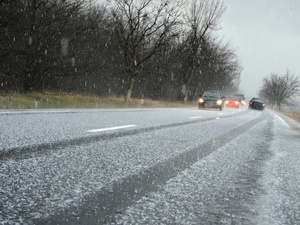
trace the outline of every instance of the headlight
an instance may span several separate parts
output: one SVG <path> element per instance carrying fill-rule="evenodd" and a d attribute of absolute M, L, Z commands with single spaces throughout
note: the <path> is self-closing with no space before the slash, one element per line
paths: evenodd
<path fill-rule="evenodd" d="M 201 97 L 199 100 L 199 103 L 203 103 L 204 101 Z"/>
<path fill-rule="evenodd" d="M 235 104 L 238 105 L 239 103 L 239 101 L 235 101 Z"/>
<path fill-rule="evenodd" d="M 228 104 L 230 102 L 227 100 L 226 99 L 225 104 Z"/>
<path fill-rule="evenodd" d="M 217 100 L 216 104 L 217 102 L 217 105 L 222 105 L 222 100 Z"/>

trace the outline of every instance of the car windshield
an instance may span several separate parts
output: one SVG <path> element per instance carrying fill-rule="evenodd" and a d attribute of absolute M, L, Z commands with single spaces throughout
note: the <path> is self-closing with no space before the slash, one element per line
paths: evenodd
<path fill-rule="evenodd" d="M 244 99 L 244 95 L 235 94 L 237 95 L 234 96 L 236 96 L 240 99 Z"/>
<path fill-rule="evenodd" d="M 220 93 L 216 92 L 204 92 L 203 97 L 220 97 Z"/>
<path fill-rule="evenodd" d="M 252 101 L 255 102 L 263 103 L 265 101 L 263 99 L 259 98 L 253 98 Z"/>

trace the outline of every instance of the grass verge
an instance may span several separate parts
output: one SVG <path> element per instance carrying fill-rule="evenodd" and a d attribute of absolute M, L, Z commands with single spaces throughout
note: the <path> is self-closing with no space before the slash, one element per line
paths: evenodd
<path fill-rule="evenodd" d="M 283 112 L 282 113 L 287 116 L 299 122 L 300 122 L 300 111 L 294 110 L 289 110 L 285 109 L 281 111 Z"/>
<path fill-rule="evenodd" d="M 178 107 L 195 106 L 195 103 L 183 104 L 182 102 L 166 101 L 159 101 L 148 99 L 133 99 L 128 103 L 124 104 L 124 97 L 110 96 L 103 97 L 97 96 L 84 95 L 65 93 L 56 93 L 49 92 L 45 93 L 30 93 L 26 94 L 16 93 L 0 93 L 0 109 L 36 109 L 59 108 L 125 108 L 148 107 Z"/>

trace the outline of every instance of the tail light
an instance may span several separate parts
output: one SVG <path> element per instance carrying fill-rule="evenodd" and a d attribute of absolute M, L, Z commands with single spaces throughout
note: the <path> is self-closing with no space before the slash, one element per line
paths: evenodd
<path fill-rule="evenodd" d="M 252 101 L 251 102 L 250 100 L 249 105 L 252 105 Z"/>

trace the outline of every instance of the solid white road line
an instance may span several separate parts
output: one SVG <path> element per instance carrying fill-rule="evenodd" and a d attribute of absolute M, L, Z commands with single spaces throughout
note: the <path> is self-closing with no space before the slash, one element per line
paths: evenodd
<path fill-rule="evenodd" d="M 284 124 L 287 126 L 289 126 L 286 122 L 286 121 L 276 114 L 272 112 L 270 112 L 271 114 L 277 118 Z"/>
<path fill-rule="evenodd" d="M 113 130 L 123 129 L 128 128 L 135 127 L 138 125 L 127 125 L 123 126 L 119 126 L 106 128 L 97 129 L 89 130 L 87 132 L 93 133 L 98 132 L 108 131 Z"/>

